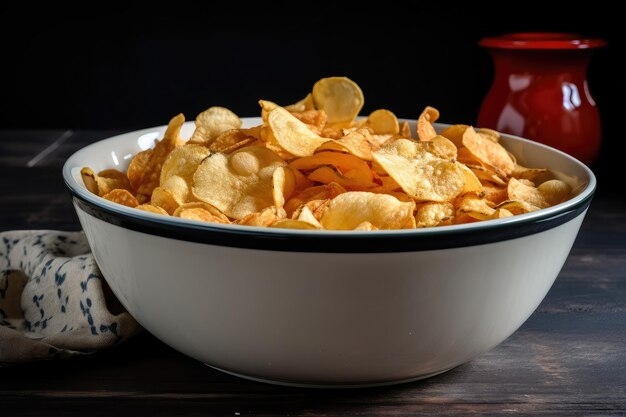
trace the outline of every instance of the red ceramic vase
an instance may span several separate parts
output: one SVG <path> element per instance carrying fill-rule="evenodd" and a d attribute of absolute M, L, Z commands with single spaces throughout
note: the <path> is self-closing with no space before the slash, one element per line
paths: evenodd
<path fill-rule="evenodd" d="M 588 87 L 586 73 L 593 49 L 607 45 L 603 40 L 582 38 L 578 35 L 559 33 L 518 33 L 482 39 L 478 44 L 490 50 L 495 66 L 495 80 L 482 105 L 478 120 L 478 126 L 485 127 L 535 140 L 561 150 L 588 164 L 592 164 L 598 156 L 601 140 L 601 128 L 599 114 Z"/>

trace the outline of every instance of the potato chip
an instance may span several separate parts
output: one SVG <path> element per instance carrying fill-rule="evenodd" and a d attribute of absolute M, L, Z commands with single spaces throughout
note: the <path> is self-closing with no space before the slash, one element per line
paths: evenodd
<path fill-rule="evenodd" d="M 331 201 L 331 199 L 324 200 L 312 200 L 306 203 L 299 208 L 293 213 L 292 218 L 299 220 L 308 222 L 321 228 L 322 227 L 319 221 L 327 211 Z"/>
<path fill-rule="evenodd" d="M 336 140 L 329 140 L 316 149 L 316 152 L 324 151 L 326 150 L 347 152 L 361 159 L 368 161 L 372 161 L 372 146 L 368 139 L 372 137 L 368 129 L 363 128 L 359 128 L 348 133 L 342 137 Z"/>
<path fill-rule="evenodd" d="M 400 126 L 400 132 L 399 134 L 401 138 L 412 139 L 412 135 L 410 126 L 408 122 L 404 120 Z"/>
<path fill-rule="evenodd" d="M 250 145 L 258 139 L 248 135 L 241 129 L 230 129 L 220 134 L 210 143 L 208 147 L 211 152 L 216 152 L 229 153 L 246 146 Z"/>
<path fill-rule="evenodd" d="M 373 153 L 374 160 L 383 167 L 388 174 L 394 179 L 407 194 L 419 201 L 427 201 L 444 202 L 453 199 L 462 191 L 465 184 L 465 176 L 454 162 L 443 160 L 428 152 L 426 147 L 423 143 L 419 143 L 404 139 L 400 139 L 386 145 Z"/>
<path fill-rule="evenodd" d="M 135 207 L 136 209 L 156 214 L 164 215 L 168 215 L 167 211 L 166 211 L 160 207 L 147 203 L 148 204 L 142 204 Z"/>
<path fill-rule="evenodd" d="M 427 106 L 419 117 L 417 123 L 417 134 L 420 141 L 428 141 L 438 135 L 432 124 L 439 118 L 439 111 L 433 107 Z"/>
<path fill-rule="evenodd" d="M 180 204 L 188 201 L 192 198 L 191 191 L 193 176 L 197 168 L 200 164 L 210 153 L 206 147 L 199 145 L 187 144 L 173 150 L 166 159 L 161 170 L 159 186 L 171 192 L 176 201 Z"/>
<path fill-rule="evenodd" d="M 543 174 L 547 172 L 547 170 L 542 168 L 530 168 L 524 167 L 516 163 L 510 175 L 518 179 L 522 179 L 533 180 Z"/>
<path fill-rule="evenodd" d="M 499 186 L 493 183 L 485 182 L 483 185 L 483 199 L 493 202 L 491 203 L 499 204 L 508 199 L 507 189 L 506 186 Z"/>
<path fill-rule="evenodd" d="M 463 197 L 459 203 L 457 208 L 458 212 L 462 214 L 466 214 L 476 219 L 482 220 L 486 220 L 490 218 L 494 214 L 495 210 L 491 207 L 488 204 L 485 200 L 471 196 Z"/>
<path fill-rule="evenodd" d="M 469 151 L 475 157 L 488 169 L 493 169 L 497 172 L 505 175 L 509 175 L 514 171 L 515 164 L 504 147 L 498 143 L 485 138 L 477 133 L 473 127 L 468 127 L 463 135 L 462 143 Z"/>
<path fill-rule="evenodd" d="M 495 212 L 491 215 L 490 219 L 500 219 L 510 217 L 514 216 L 513 215 L 510 211 L 504 208 L 499 208 L 493 211 Z"/>
<path fill-rule="evenodd" d="M 149 196 L 155 188 L 159 185 L 162 166 L 168 157 L 170 152 L 174 150 L 180 140 L 179 134 L 185 120 L 184 115 L 180 114 L 171 119 L 162 140 L 156 143 L 154 148 L 139 153 L 134 157 L 129 166 L 127 174 L 129 180 L 132 187 L 137 193 Z"/>
<path fill-rule="evenodd" d="M 346 192 L 346 189 L 337 183 L 329 183 L 331 184 L 310 187 L 304 190 L 286 202 L 285 207 L 287 214 L 291 216 L 299 207 L 313 200 L 325 200 L 332 199 L 341 194 Z"/>
<path fill-rule="evenodd" d="M 336 152 L 328 152 L 319 152 L 314 155 L 297 159 L 290 163 L 290 168 L 303 171 L 311 171 L 323 166 L 333 166 L 337 168 L 341 174 L 347 176 L 349 171 L 353 173 L 352 178 L 361 178 L 369 184 L 373 182 L 373 176 L 368 164 L 354 155 Z"/>
<path fill-rule="evenodd" d="M 275 169 L 272 175 L 273 191 L 272 189 L 275 208 L 281 208 L 284 206 L 286 199 L 289 199 L 295 190 L 295 177 L 293 171 L 287 167 L 280 166 Z"/>
<path fill-rule="evenodd" d="M 314 151 L 327 140 L 319 136 L 306 127 L 307 126 L 281 107 L 277 107 L 270 112 L 268 116 L 268 124 L 271 129 L 273 135 L 280 147 L 291 154 L 300 157 L 313 155 Z"/>
<path fill-rule="evenodd" d="M 508 183 L 497 174 L 494 172 L 488 170 L 481 165 L 477 165 L 465 164 L 465 166 L 469 168 L 478 179 L 482 182 L 488 181 L 497 184 L 506 186 Z"/>
<path fill-rule="evenodd" d="M 116 203 L 133 208 L 138 206 L 139 204 L 138 200 L 126 189 L 115 189 L 104 195 L 103 198 Z"/>
<path fill-rule="evenodd" d="M 188 142 L 192 144 L 201 144 L 208 147 L 219 135 L 228 130 L 240 128 L 242 123 L 238 116 L 228 109 L 217 106 L 209 108 L 197 116 L 195 120 L 195 124 L 196 128 Z"/>
<path fill-rule="evenodd" d="M 291 105 L 285 106 L 285 109 L 291 112 L 302 112 L 315 109 L 315 106 L 313 102 L 312 94 L 310 92 L 306 97 Z"/>
<path fill-rule="evenodd" d="M 186 218 L 199 217 L 202 212 L 196 211 L 195 214 L 189 214 L 184 217 L 183 213 L 188 210 L 201 209 L 207 212 L 217 219 L 210 222 L 226 224 L 231 223 L 228 217 L 215 207 L 207 203 L 203 202 L 191 202 L 180 205 L 174 212 L 173 216 L 177 217 Z"/>
<path fill-rule="evenodd" d="M 326 113 L 322 110 L 308 110 L 301 112 L 291 112 L 291 114 L 307 126 L 313 133 L 320 134 L 323 130 L 327 121 L 327 117 Z"/>
<path fill-rule="evenodd" d="M 558 204 L 566 200 L 569 196 L 572 190 L 568 184 L 561 180 L 553 179 L 540 184 L 537 188 L 541 193 L 545 200 L 550 206 Z"/>
<path fill-rule="evenodd" d="M 477 132 L 479 135 L 486 139 L 488 139 L 494 142 L 499 142 L 500 136 L 499 132 L 496 131 L 488 128 L 479 128 Z"/>
<path fill-rule="evenodd" d="M 343 129 L 341 126 L 327 125 L 324 128 L 320 134 L 323 138 L 332 139 L 339 139 L 344 136 Z"/>
<path fill-rule="evenodd" d="M 331 77 L 321 79 L 313 85 L 312 96 L 316 109 L 324 110 L 328 116 L 328 123 L 333 123 L 352 122 L 359 113 L 364 103 L 364 99 L 363 94 L 359 86 L 351 80 L 345 77 Z"/>
<path fill-rule="evenodd" d="M 158 207 L 164 209 L 167 213 L 171 215 L 178 208 L 180 204 L 177 200 L 172 192 L 168 190 L 161 187 L 158 187 L 153 190 L 151 197 L 151 204 Z"/>
<path fill-rule="evenodd" d="M 132 192 L 132 188 L 126 174 L 114 169 L 105 170 L 96 174 L 89 168 L 86 167 L 81 170 L 81 176 L 86 188 L 91 192 L 101 197 L 115 189 L 125 189 Z"/>
<path fill-rule="evenodd" d="M 273 173 L 275 169 L 286 164 L 278 155 L 266 148 L 255 146 L 240 149 L 229 155 L 221 154 L 213 154 L 202 162 L 194 174 L 192 193 L 199 200 L 211 204 L 228 216 L 235 219 L 241 219 L 249 214 L 258 212 L 274 204 L 273 197 Z"/>
<path fill-rule="evenodd" d="M 326 212 L 320 222 L 325 229 L 334 230 L 352 230 L 365 221 L 380 229 L 402 229 L 415 227 L 415 220 L 412 214 L 416 204 L 412 202 L 402 202 L 391 196 L 383 194 L 377 194 L 366 192 L 348 192 L 339 195 L 332 200 Z"/>
<path fill-rule="evenodd" d="M 353 230 L 358 231 L 368 231 L 381 230 L 375 226 L 371 223 L 367 221 L 364 221 L 355 227 Z"/>
<path fill-rule="evenodd" d="M 250 213 L 238 221 L 238 224 L 243 225 L 262 227 L 267 227 L 281 220 L 286 218 L 286 214 L 283 208 L 268 207 L 259 212 Z"/>
<path fill-rule="evenodd" d="M 427 146 L 428 151 L 439 157 L 443 159 L 456 159 L 457 155 L 457 148 L 453 142 L 446 138 L 440 135 L 437 135 L 431 139 L 424 144 Z"/>
<path fill-rule="evenodd" d="M 463 146 L 462 141 L 463 135 L 465 132 L 465 130 L 470 126 L 462 124 L 455 124 L 457 125 L 452 125 L 447 128 L 441 132 L 441 135 L 445 137 L 451 141 L 455 144 L 457 148 L 461 148 Z"/>
<path fill-rule="evenodd" d="M 300 220 L 290 219 L 283 219 L 277 221 L 274 223 L 269 225 L 269 227 L 276 228 L 294 229 L 305 230 L 317 230 L 322 228 L 318 227 L 310 223 Z"/>
<path fill-rule="evenodd" d="M 509 200 L 505 200 L 499 204 L 494 207 L 496 210 L 501 209 L 505 209 L 515 215 L 517 215 L 535 211 L 539 210 L 539 207 L 535 206 L 524 201 Z"/>
<path fill-rule="evenodd" d="M 335 167 L 331 165 L 326 165 L 316 169 L 306 177 L 312 181 L 326 184 L 337 183 L 348 189 L 354 190 L 358 189 L 360 190 L 374 187 L 377 185 L 372 182 L 371 170 L 364 171 L 359 169 L 354 169 L 346 171 L 345 174 L 340 171 Z"/>
<path fill-rule="evenodd" d="M 398 120 L 394 113 L 388 110 L 384 109 L 380 109 L 371 113 L 368 117 L 366 122 L 366 126 L 370 127 L 375 134 L 397 134 L 400 132 L 400 128 Z"/>
<path fill-rule="evenodd" d="M 479 195 L 483 193 L 484 189 L 483 185 L 473 171 L 463 164 L 456 161 L 456 165 L 460 170 L 464 177 L 464 185 L 462 190 L 460 194 L 473 193 Z"/>
<path fill-rule="evenodd" d="M 455 214 L 455 210 L 453 204 L 448 202 L 441 203 L 426 203 L 418 207 L 416 215 L 416 228 L 432 227 L 451 224 L 454 222 Z"/>
<path fill-rule="evenodd" d="M 181 211 L 178 217 L 185 219 L 212 223 L 225 224 L 231 224 L 228 220 L 225 221 L 221 218 L 214 215 L 208 211 L 202 208 L 188 208 Z"/>
<path fill-rule="evenodd" d="M 550 206 L 542 192 L 533 186 L 527 185 L 512 177 L 509 181 L 507 188 L 507 192 L 509 200 L 522 201 L 539 208 L 545 208 Z"/>

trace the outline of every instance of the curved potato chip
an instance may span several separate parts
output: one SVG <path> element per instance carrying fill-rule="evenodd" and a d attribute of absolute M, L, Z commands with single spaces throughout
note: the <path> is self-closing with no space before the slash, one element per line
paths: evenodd
<path fill-rule="evenodd" d="M 418 207 L 416 215 L 416 227 L 418 228 L 431 227 L 443 225 L 448 225 L 453 223 L 455 216 L 455 212 L 453 204 L 448 202 L 441 203 L 426 203 Z"/>
<path fill-rule="evenodd" d="M 337 183 L 331 183 L 325 185 L 315 186 L 305 189 L 297 195 L 289 200 L 285 205 L 286 212 L 291 216 L 298 208 L 307 203 L 314 200 L 328 200 L 346 192 L 346 189 Z"/>
<path fill-rule="evenodd" d="M 286 106 L 285 105 L 285 109 L 291 112 L 302 112 L 315 109 L 315 106 L 313 102 L 312 93 L 308 93 L 304 98 L 293 104 Z"/>
<path fill-rule="evenodd" d="M 371 179 L 371 171 L 365 171 L 358 169 L 349 170 L 344 173 L 340 172 L 338 169 L 331 165 L 323 166 L 316 169 L 306 177 L 312 181 L 319 182 L 326 184 L 337 183 L 348 189 L 361 189 L 372 188 L 376 186 Z"/>
<path fill-rule="evenodd" d="M 463 147 L 462 140 L 465 130 L 470 126 L 462 124 L 457 124 L 450 126 L 441 132 L 441 135 L 445 137 L 451 141 L 459 148 Z"/>
<path fill-rule="evenodd" d="M 555 205 L 565 201 L 570 194 L 572 190 L 570 186 L 562 180 L 553 179 L 540 184 L 537 188 L 541 193 L 549 205 Z"/>
<path fill-rule="evenodd" d="M 358 231 L 368 231 L 381 230 L 375 226 L 371 223 L 367 221 L 364 221 L 355 227 L 353 230 Z"/>
<path fill-rule="evenodd" d="M 399 133 L 402 138 L 410 139 L 414 139 L 412 137 L 411 129 L 409 124 L 407 121 L 403 121 L 401 125 L 400 126 L 400 133 Z"/>
<path fill-rule="evenodd" d="M 528 203 L 524 201 L 506 200 L 499 204 L 494 207 L 496 210 L 501 209 L 505 209 L 515 215 L 522 214 L 530 212 L 539 210 L 540 208 Z"/>
<path fill-rule="evenodd" d="M 160 185 L 162 188 L 169 178 L 175 176 L 183 178 L 191 189 L 192 178 L 197 168 L 200 164 L 210 153 L 206 147 L 199 145 L 187 144 L 183 146 L 175 148 L 169 155 L 163 164 L 160 176 Z"/>
<path fill-rule="evenodd" d="M 295 176 L 292 170 L 288 167 L 279 166 L 279 167 L 275 169 L 272 175 L 273 187 L 273 197 L 275 208 L 281 208 L 284 206 L 286 199 L 290 198 L 295 189 Z"/>
<path fill-rule="evenodd" d="M 400 128 L 398 120 L 394 113 L 388 110 L 384 109 L 376 110 L 369 115 L 367 119 L 366 126 L 370 127 L 375 134 L 397 134 L 400 132 Z"/>
<path fill-rule="evenodd" d="M 281 220 L 286 218 L 286 214 L 283 208 L 268 207 L 259 212 L 251 213 L 240 219 L 237 223 L 241 225 L 255 226 L 260 227 L 267 227 Z"/>
<path fill-rule="evenodd" d="M 156 214 L 166 215 L 167 217 L 168 213 L 163 208 L 153 205 L 149 203 L 145 203 L 135 207 L 136 209 Z"/>
<path fill-rule="evenodd" d="M 159 207 L 163 209 L 169 214 L 173 214 L 180 204 L 177 200 L 172 192 L 168 190 L 161 187 L 158 187 L 153 190 L 151 197 L 150 203 L 155 206 Z"/>
<path fill-rule="evenodd" d="M 507 186 L 507 192 L 509 200 L 523 201 L 533 206 L 541 208 L 545 208 L 550 206 L 542 192 L 533 186 L 527 185 L 514 178 L 511 178 Z"/>
<path fill-rule="evenodd" d="M 139 153 L 134 157 L 129 166 L 127 174 L 129 180 L 132 187 L 137 193 L 149 196 L 155 188 L 159 185 L 162 167 L 169 155 L 176 147 L 180 139 L 179 134 L 185 120 L 183 114 L 179 114 L 171 119 L 162 140 L 156 143 L 154 148 Z"/>
<path fill-rule="evenodd" d="M 197 116 L 195 120 L 195 124 L 196 128 L 188 142 L 194 144 L 201 144 L 207 146 L 211 144 L 220 134 L 228 130 L 240 128 L 242 123 L 238 116 L 227 108 L 217 106 L 213 106 L 204 111 Z"/>
<path fill-rule="evenodd" d="M 428 150 L 435 155 L 443 159 L 456 159 L 457 155 L 457 148 L 453 142 L 441 135 L 437 135 L 429 140 L 426 144 Z"/>
<path fill-rule="evenodd" d="M 407 194 L 419 201 L 427 201 L 444 202 L 455 198 L 463 189 L 465 182 L 465 176 L 454 162 L 443 160 L 428 152 L 423 143 L 419 143 L 404 139 L 398 139 L 373 153 L 374 160 L 383 167 L 386 172 L 394 179 Z"/>
<path fill-rule="evenodd" d="M 313 155 L 314 151 L 327 140 L 319 136 L 313 132 L 303 123 L 286 110 L 280 107 L 277 107 L 268 114 L 268 124 L 276 141 L 281 148 L 293 155 L 302 157 Z"/>
<path fill-rule="evenodd" d="M 439 118 L 439 111 L 433 107 L 427 106 L 424 110 L 419 117 L 417 121 L 417 134 L 420 141 L 428 141 L 438 135 L 432 124 Z"/>
<path fill-rule="evenodd" d="M 289 164 L 289 168 L 305 171 L 309 171 L 314 170 L 322 166 L 331 165 L 339 169 L 341 173 L 345 175 L 349 171 L 358 170 L 369 182 L 373 182 L 373 176 L 367 163 L 354 155 L 336 152 L 317 152 L 314 155 L 297 159 Z"/>
<path fill-rule="evenodd" d="M 269 227 L 276 228 L 296 229 L 303 230 L 318 230 L 322 227 L 317 227 L 312 224 L 301 220 L 289 219 L 282 219 L 284 220 L 279 220 L 269 226 Z"/>
<path fill-rule="evenodd" d="M 329 77 L 318 80 L 313 87 L 312 94 L 313 101 L 317 109 L 324 110 L 328 116 L 328 123 L 333 123 L 352 122 L 359 113 L 364 103 L 364 99 L 363 94 L 359 86 L 353 81 L 345 77 Z"/>
<path fill-rule="evenodd" d="M 307 126 L 313 133 L 320 134 L 323 130 L 327 121 L 327 117 L 326 113 L 322 110 L 308 110 L 301 112 L 291 112 L 291 114 Z"/>
<path fill-rule="evenodd" d="M 503 173 L 503 176 L 510 175 L 515 168 L 515 164 L 508 153 L 505 148 L 498 143 L 480 136 L 470 125 L 463 134 L 462 142 L 471 154 L 489 169 L 495 168 L 496 173 Z"/>
<path fill-rule="evenodd" d="M 203 208 L 198 207 L 194 208 L 187 208 L 181 211 L 177 217 L 185 219 L 212 223 L 225 224 L 230 224 L 230 221 L 224 219 L 220 217 L 214 215 L 208 211 Z"/>
<path fill-rule="evenodd" d="M 230 129 L 220 134 L 210 143 L 208 147 L 211 152 L 216 152 L 229 153 L 246 146 L 250 145 L 258 139 L 256 137 L 250 136 L 241 129 Z"/>
<path fill-rule="evenodd" d="M 329 140 L 316 149 L 316 152 L 328 150 L 329 151 L 338 151 L 347 152 L 361 159 L 368 161 L 372 161 L 372 146 L 368 139 L 371 135 L 368 129 L 360 128 L 353 131 L 336 140 Z"/>
<path fill-rule="evenodd" d="M 207 203 L 198 201 L 199 202 L 191 202 L 182 204 L 174 211 L 173 216 L 177 217 L 181 217 L 181 215 L 184 211 L 192 209 L 202 209 L 220 220 L 219 223 L 231 223 L 228 217 L 215 207 Z"/>
<path fill-rule="evenodd" d="M 499 186 L 489 182 L 483 183 L 483 198 L 497 205 L 508 199 L 508 196 L 506 187 Z"/>
<path fill-rule="evenodd" d="M 308 222 L 312 224 L 317 225 L 321 228 L 322 227 L 319 221 L 323 216 L 328 209 L 331 201 L 329 198 L 325 200 L 313 200 L 306 203 L 300 207 L 293 213 L 292 218 L 295 219 Z"/>
<path fill-rule="evenodd" d="M 500 133 L 492 129 L 486 128 L 479 128 L 478 130 L 478 134 L 485 138 L 497 143 L 498 142 L 499 142 L 500 137 Z"/>
<path fill-rule="evenodd" d="M 533 180 L 542 174 L 546 173 L 549 170 L 541 168 L 530 168 L 524 167 L 516 163 L 510 176 L 520 179 L 524 179 Z"/>
<path fill-rule="evenodd" d="M 484 188 L 480 181 L 473 171 L 465 165 L 458 162 L 456 162 L 457 167 L 458 167 L 464 176 L 464 185 L 461 194 L 471 193 L 475 193 L 478 195 L 483 194 Z"/>
<path fill-rule="evenodd" d="M 490 218 L 491 219 L 499 219 L 508 217 L 512 217 L 514 215 L 510 211 L 504 208 L 499 208 L 494 211 L 494 212 Z"/>
<path fill-rule="evenodd" d="M 194 174 L 192 191 L 194 196 L 199 200 L 211 204 L 228 216 L 235 219 L 241 219 L 249 214 L 258 212 L 274 204 L 273 197 L 273 173 L 275 169 L 286 164 L 280 157 L 270 150 L 259 146 L 253 146 L 240 149 L 229 155 L 221 154 L 213 154 L 202 162 Z"/>
<path fill-rule="evenodd" d="M 125 189 L 132 192 L 132 188 L 126 174 L 114 169 L 110 169 L 102 171 L 97 174 L 95 174 L 93 170 L 87 167 L 81 168 L 81 175 L 84 184 L 87 189 L 95 195 L 102 196 L 116 189 Z"/>
<path fill-rule="evenodd" d="M 334 230 L 352 230 L 365 221 L 380 229 L 402 229 L 415 227 L 415 220 L 413 216 L 415 202 L 401 202 L 394 197 L 388 195 L 365 192 L 347 192 L 334 198 L 322 218 L 320 222 L 325 229 Z"/>
<path fill-rule="evenodd" d="M 486 220 L 490 218 L 494 214 L 495 210 L 491 207 L 488 204 L 485 200 L 471 196 L 469 197 L 463 197 L 458 205 L 458 212 L 480 220 Z"/>
<path fill-rule="evenodd" d="M 133 208 L 139 205 L 137 198 L 131 194 L 128 190 L 124 189 L 115 189 L 102 196 L 104 198 L 110 201 Z"/>

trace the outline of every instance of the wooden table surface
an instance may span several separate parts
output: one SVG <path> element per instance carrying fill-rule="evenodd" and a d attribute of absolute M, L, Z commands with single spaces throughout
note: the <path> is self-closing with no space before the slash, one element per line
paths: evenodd
<path fill-rule="evenodd" d="M 531 317 L 517 332 L 498 347 L 469 363 L 429 380 L 390 387 L 356 390 L 313 390 L 280 387 L 247 381 L 215 371 L 167 347 L 146 332 L 113 349 L 66 361 L 36 363 L 0 368 L 0 416 L 66 415 L 71 416 L 105 415 L 109 416 L 164 415 L 286 416 L 305 415 L 343 416 L 348 415 L 525 415 L 564 416 L 583 415 L 626 416 L 626 204 L 623 187 L 618 197 L 600 187 L 567 263 L 544 301 Z M 107 131 L 0 131 L 0 231 L 18 229 L 50 229 L 77 230 L 79 225 L 61 178 L 60 167 L 68 155 L 87 144 L 115 133 Z"/>

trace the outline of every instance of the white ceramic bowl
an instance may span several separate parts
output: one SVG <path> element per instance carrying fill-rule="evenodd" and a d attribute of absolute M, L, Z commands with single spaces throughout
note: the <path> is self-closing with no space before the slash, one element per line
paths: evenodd
<path fill-rule="evenodd" d="M 526 165 L 552 168 L 587 184 L 576 197 L 557 206 L 524 215 L 478 223 L 417 230 L 362 232 L 300 231 L 210 224 L 156 215 L 111 203 L 86 191 L 79 174 L 81 167 L 125 169 L 132 155 L 151 146 L 164 131 L 164 126 L 125 134 L 91 144 L 70 157 L 63 168 L 64 179 L 73 197 L 73 202 L 96 259 L 111 288 L 129 312 L 152 334 L 181 352 L 225 372 L 267 382 L 315 386 L 363 386 L 396 383 L 428 377 L 465 363 L 502 342 L 528 318 L 545 296 L 566 260 L 595 189 L 595 176 L 586 166 L 564 153 L 524 139 L 503 135 L 502 142 Z M 256 117 L 244 120 L 249 127 L 261 122 Z M 183 129 L 183 137 L 194 129 L 189 122 Z"/>

